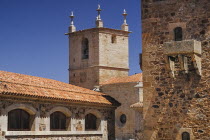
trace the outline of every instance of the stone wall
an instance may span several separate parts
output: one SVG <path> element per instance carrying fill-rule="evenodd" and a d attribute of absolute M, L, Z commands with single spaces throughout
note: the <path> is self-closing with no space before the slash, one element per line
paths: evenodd
<path fill-rule="evenodd" d="M 79 31 L 75 33 L 72 33 L 69 38 L 69 45 L 70 43 L 69 50 L 69 80 L 70 84 L 76 85 L 82 87 L 93 89 L 94 85 L 98 85 L 99 74 L 98 73 L 99 69 L 93 66 L 97 66 L 99 63 L 99 59 L 98 36 L 98 32 L 96 31 L 87 30 L 85 31 Z M 87 59 L 82 59 L 82 40 L 84 39 L 87 38 L 89 43 L 89 58 Z"/>
<path fill-rule="evenodd" d="M 129 68 L 128 59 L 128 51 L 129 47 L 128 42 L 128 33 L 126 32 L 122 32 L 118 30 L 108 30 L 105 32 L 100 32 L 99 35 L 99 65 L 101 66 L 105 66 L 117 68 L 122 68 L 127 69 Z M 115 42 L 112 42 L 112 37 L 115 36 Z"/>
<path fill-rule="evenodd" d="M 209 109 L 210 107 L 209 96 L 210 66 L 209 68 L 210 60 L 210 12 L 210 0 L 155 0 L 142 0 L 143 44 L 143 71 L 144 93 L 144 110 L 143 108 L 144 116 L 144 140 L 180 140 L 181 138 L 182 132 L 189 132 L 191 139 L 208 140 L 210 139 L 210 124 L 209 119 L 210 113 Z M 168 63 L 166 60 L 166 54 L 164 54 L 164 43 L 174 41 L 174 35 L 173 31 L 175 27 L 182 27 L 183 31 L 183 40 L 196 40 L 201 42 L 202 53 L 201 56 L 201 75 L 198 74 L 193 66 L 194 60 L 187 60 L 189 64 L 188 72 L 181 71 L 179 66 L 175 65 L 175 77 L 171 76 L 171 69 L 167 68 Z M 175 62 L 181 63 L 178 59 L 175 59 Z"/>
<path fill-rule="evenodd" d="M 99 82 L 100 84 L 107 81 L 107 79 L 112 79 L 114 77 L 121 77 L 128 76 L 128 70 L 122 70 L 116 69 L 110 68 L 112 69 L 108 68 L 104 68 L 106 67 L 102 68 L 99 70 L 99 75 L 100 77 Z"/>
<path fill-rule="evenodd" d="M 142 92 L 142 87 L 140 88 L 135 87 L 137 84 L 137 82 L 132 82 L 134 83 L 121 83 L 102 85 L 100 88 L 101 92 L 105 93 L 111 96 L 117 100 L 121 103 L 121 106 L 116 109 L 115 112 L 115 128 L 116 138 L 119 140 L 138 139 L 140 136 L 142 132 L 141 127 L 143 125 L 141 119 L 142 121 L 142 113 L 141 113 L 130 108 L 131 105 L 140 101 L 140 97 L 139 96 L 140 92 Z M 123 114 L 127 115 L 126 116 L 126 122 L 125 124 L 121 123 L 120 118 L 120 116 Z"/>
<path fill-rule="evenodd" d="M 39 102 L 26 99 L 27 100 L 22 100 L 10 98 L 1 98 L 0 103 L 0 139 L 6 139 L 10 140 L 17 139 L 53 139 L 51 140 L 60 139 L 80 139 L 103 140 L 107 140 L 105 139 L 114 140 L 115 138 L 115 132 L 114 125 L 115 119 L 114 108 L 100 107 L 101 106 L 96 107 L 87 105 L 77 105 L 66 103 L 65 104 L 56 102 L 43 102 L 39 101 Z M 22 109 L 28 112 L 34 119 L 30 131 L 8 131 L 8 112 L 14 109 Z M 67 124 L 67 131 L 50 131 L 50 114 L 56 111 L 59 111 L 65 114 L 67 118 L 68 123 Z M 97 117 L 99 125 L 98 129 L 94 131 L 85 131 L 85 114 L 92 113 Z"/>

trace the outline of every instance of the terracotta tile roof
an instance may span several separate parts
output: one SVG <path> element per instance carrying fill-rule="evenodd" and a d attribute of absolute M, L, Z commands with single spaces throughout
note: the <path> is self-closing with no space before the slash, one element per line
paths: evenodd
<path fill-rule="evenodd" d="M 119 106 L 120 104 L 115 100 L 111 97 L 105 94 L 87 89 L 79 87 L 65 83 L 58 81 L 55 80 L 38 77 L 20 74 L 9 72 L 4 71 L 0 71 L 0 95 L 9 95 L 18 96 L 31 97 L 47 99 L 63 100 L 78 103 L 87 103 L 98 104 L 112 106 Z"/>
<path fill-rule="evenodd" d="M 142 82 L 142 73 L 139 73 L 134 75 L 123 77 L 121 77 L 113 78 L 102 83 L 100 84 L 103 85 L 111 84 L 122 83 L 137 82 Z"/>

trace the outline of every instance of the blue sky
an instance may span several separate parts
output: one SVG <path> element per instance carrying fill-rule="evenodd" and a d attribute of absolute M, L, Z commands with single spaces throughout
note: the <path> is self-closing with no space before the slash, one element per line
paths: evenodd
<path fill-rule="evenodd" d="M 0 48 L 1 52 L 0 59 L 0 70 L 8 71 L 47 78 L 53 79 L 65 82 L 68 82 L 68 37 L 64 35 L 68 30 L 70 22 L 69 16 L 71 11 L 74 11 L 76 17 L 74 23 L 78 30 L 80 30 L 94 27 L 95 23 L 97 4 L 100 3 L 102 10 L 101 17 L 104 22 L 104 26 L 109 28 L 120 29 L 121 24 L 123 23 L 123 19 L 122 15 L 123 9 L 126 9 L 128 14 L 127 22 L 131 31 L 129 43 L 130 47 L 130 55 L 129 59 L 130 67 L 130 75 L 140 72 L 138 59 L 138 55 L 141 51 L 141 44 L 140 7 L 140 0 L 0 0 Z"/>

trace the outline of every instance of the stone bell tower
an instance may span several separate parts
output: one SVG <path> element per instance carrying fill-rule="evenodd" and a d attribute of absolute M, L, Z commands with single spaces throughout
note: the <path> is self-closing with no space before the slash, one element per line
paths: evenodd
<path fill-rule="evenodd" d="M 210 55 L 210 5 L 209 0 L 189 0 L 185 1 L 181 0 L 142 0 L 142 21 L 143 51 L 142 58 L 144 91 L 143 95 L 144 135 L 144 140 L 201 140 L 210 139 L 209 116 L 210 116 L 209 107 L 210 104 L 209 99 L 210 88 L 209 90 L 210 72 Z"/>
<path fill-rule="evenodd" d="M 97 11 L 98 15 L 95 22 L 97 26 L 94 28 L 77 31 L 73 23 L 74 14 L 71 15 L 71 24 L 69 28 L 69 33 L 66 34 L 69 35 L 69 45 L 70 43 L 69 50 L 69 83 L 75 85 L 90 89 L 93 89 L 98 86 L 103 82 L 108 79 L 115 77 L 128 76 L 129 67 L 128 58 L 128 38 L 129 36 L 128 25 L 126 22 L 126 17 L 127 13 L 124 10 L 123 16 L 125 17 L 123 25 L 121 30 L 106 28 L 103 27 L 103 22 L 100 15 L 101 9 L 99 4 Z"/>

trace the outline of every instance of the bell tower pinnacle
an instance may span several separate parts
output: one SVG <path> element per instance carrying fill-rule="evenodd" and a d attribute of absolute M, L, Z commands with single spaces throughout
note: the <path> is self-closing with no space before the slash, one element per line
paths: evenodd
<path fill-rule="evenodd" d="M 74 18 L 74 14 L 72 10 L 70 17 L 71 21 L 69 28 L 69 33 L 75 32 L 76 31 L 76 27 L 74 25 L 74 20 L 73 22 Z"/>
<path fill-rule="evenodd" d="M 100 5 L 98 5 L 98 9 L 96 11 L 98 12 L 98 16 L 96 18 L 96 27 L 98 28 L 102 28 L 103 26 L 103 22 L 101 18 L 100 13 L 102 10 L 100 7 Z"/>
<path fill-rule="evenodd" d="M 126 18 L 128 14 L 127 13 L 125 9 L 124 10 L 124 11 L 122 15 L 124 16 L 124 22 L 121 27 L 122 30 L 125 31 L 129 31 L 129 26 L 128 26 Z"/>

